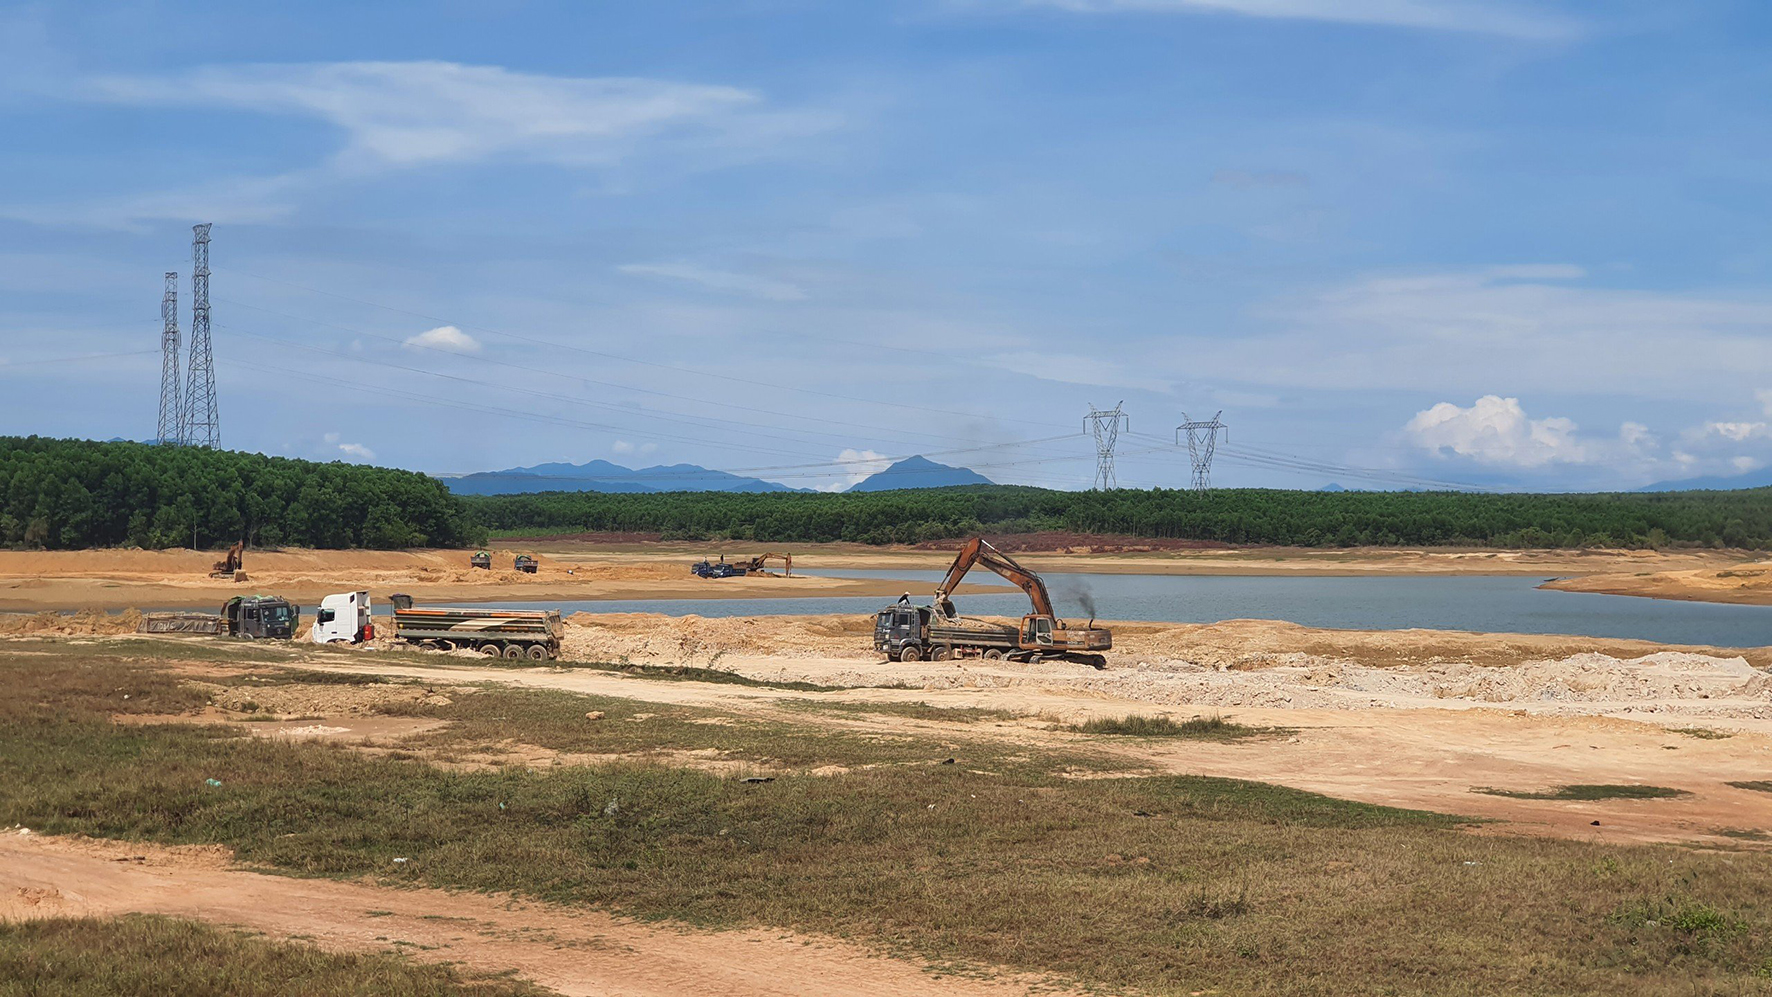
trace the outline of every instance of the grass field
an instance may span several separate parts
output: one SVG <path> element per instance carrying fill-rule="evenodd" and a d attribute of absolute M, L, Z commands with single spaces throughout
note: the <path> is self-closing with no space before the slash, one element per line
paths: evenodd
<path fill-rule="evenodd" d="M 390 997 L 538 997 L 545 992 L 519 982 L 471 977 L 451 968 L 413 963 L 391 954 L 335 954 L 300 943 L 276 943 L 186 920 L 149 916 L 129 916 L 118 918 L 67 918 L 0 924 L 0 997 L 115 997 L 119 995 L 177 995 L 181 997 Z"/>
<path fill-rule="evenodd" d="M 167 656 L 47 643 L 33 654 L 0 657 L 0 824 L 157 842 L 228 844 L 246 862 L 286 873 L 496 890 L 700 925 L 763 925 L 826 933 L 943 966 L 1005 966 L 1150 993 L 1325 994 L 1772 994 L 1772 858 L 1758 851 L 1720 852 L 1668 847 L 1609 848 L 1561 841 L 1470 835 L 1453 816 L 1392 809 L 1236 780 L 1139 775 L 1087 750 L 1017 751 L 967 734 L 983 718 L 961 717 L 938 732 L 887 736 L 637 701 L 494 689 L 454 696 L 451 704 L 400 708 L 454 723 L 417 739 L 410 758 L 373 757 L 336 745 L 251 739 L 228 727 L 113 725 L 113 712 L 165 713 L 202 707 L 207 697 L 161 669 Z M 474 751 L 514 739 L 560 751 L 626 755 L 711 749 L 784 770 L 772 783 L 749 784 L 656 761 L 484 771 L 445 771 L 423 757 Z M 312 676 L 266 668 L 255 682 L 295 682 Z M 805 774 L 824 765 L 848 771 L 830 777 Z"/>

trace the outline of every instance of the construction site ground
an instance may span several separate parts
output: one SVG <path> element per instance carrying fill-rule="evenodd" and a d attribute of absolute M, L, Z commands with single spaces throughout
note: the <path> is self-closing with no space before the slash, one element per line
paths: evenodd
<path fill-rule="evenodd" d="M 103 689 L 123 730 L 223 729 L 282 752 L 327 748 L 360 757 L 460 774 L 597 772 L 634 765 L 691 773 L 742 789 L 906 777 L 914 798 L 921 772 L 977 781 L 972 798 L 1021 778 L 1023 801 L 1088 785 L 1143 787 L 1165 778 L 1226 777 L 1323 794 L 1338 799 L 1456 816 L 1439 838 L 1398 827 L 1397 848 L 1426 849 L 1488 890 L 1534 890 L 1482 879 L 1478 865 L 1511 879 L 1522 862 L 1681 869 L 1721 861 L 1744 883 L 1772 880 L 1772 677 L 1772 650 L 1737 651 L 1579 638 L 1427 632 L 1327 632 L 1260 620 L 1197 626 L 1115 623 L 1118 644 L 1106 670 L 1065 663 L 882 662 L 865 647 L 865 621 L 834 616 L 757 620 L 578 614 L 569 620 L 565 660 L 545 667 L 510 667 L 465 653 L 419 653 L 388 645 L 338 648 L 93 633 L 21 634 L 0 645 L 12 689 L 35 662 L 118 663 L 171 676 L 179 708 L 124 702 L 125 681 Z M 339 860 L 300 859 L 274 841 L 211 841 L 203 848 L 168 847 L 182 838 L 19 812 L 21 827 L 0 836 L 0 916 L 23 917 L 159 913 L 231 925 L 340 950 L 387 948 L 490 972 L 511 971 L 565 994 L 1031 993 L 1082 986 L 1166 992 L 1318 992 L 1309 988 L 1253 983 L 1230 962 L 1159 972 L 1108 967 L 1045 939 L 984 945 L 855 914 L 871 903 L 831 881 L 829 904 L 779 901 L 693 929 L 696 915 L 634 907 L 634 898 L 572 903 L 520 883 L 490 894 L 437 889 L 465 885 L 449 875 L 406 877 L 404 862 L 369 875 Z M 1199 932 L 1255 931 L 1261 919 L 1217 910 L 1281 909 L 1275 885 L 1234 886 L 1261 899 L 1232 899 L 1225 881 L 1193 871 L 1165 886 L 1199 910 Z M 1089 719 L 1221 717 L 1255 731 L 1229 740 L 1080 734 Z M 1340 890 L 1365 890 L 1385 832 L 1320 832 L 1351 837 L 1308 860 Z M 578 733 L 455 711 L 513 692 L 586 697 L 549 715 Z M 1169 861 L 1104 824 L 1077 861 L 1092 869 L 1149 872 L 1135 863 Z M 1531 798 L 1567 786 L 1648 786 L 1674 794 L 1662 798 Z M 1174 833 L 1210 838 L 1244 826 L 1210 808 Z M 891 874 L 916 883 L 944 861 L 928 856 Z M 1162 794 L 1133 796 L 1150 819 L 1168 819 Z M 994 861 L 1048 863 L 1010 842 Z M 745 911 L 746 875 L 723 906 Z M 761 851 L 748 860 L 772 868 L 786 857 Z M 1639 882 L 1603 903 L 1623 910 Z M 1614 992 L 1656 992 L 1647 977 Z M 1504 992 L 1425 986 L 1418 993 Z M 417 844 L 412 862 L 442 862 Z"/>

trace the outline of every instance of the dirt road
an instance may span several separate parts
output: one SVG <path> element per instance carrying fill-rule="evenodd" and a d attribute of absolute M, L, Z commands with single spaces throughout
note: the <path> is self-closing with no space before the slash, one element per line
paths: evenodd
<path fill-rule="evenodd" d="M 984 980 L 935 975 L 909 962 L 887 959 L 836 941 L 768 930 L 700 932 L 647 926 L 594 911 L 572 910 L 500 896 L 398 888 L 270 875 L 233 868 L 220 848 L 164 848 L 134 843 L 26 835 L 0 832 L 0 919 L 152 913 L 205 920 L 287 938 L 297 936 L 331 950 L 395 949 L 422 961 L 459 962 L 479 972 L 515 971 L 519 976 L 567 995 L 590 997 L 807 997 L 817 995 L 917 997 L 1016 997 L 1030 993 L 1031 978 Z"/>

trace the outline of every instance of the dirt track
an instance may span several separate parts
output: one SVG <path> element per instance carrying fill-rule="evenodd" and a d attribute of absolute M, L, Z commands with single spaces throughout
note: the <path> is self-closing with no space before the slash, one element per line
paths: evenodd
<path fill-rule="evenodd" d="M 965 979 L 932 975 L 909 962 L 884 959 L 836 941 L 774 931 L 693 932 L 646 926 L 595 911 L 571 910 L 491 895 L 397 888 L 269 875 L 231 868 L 226 850 L 215 848 L 163 848 L 133 843 L 47 837 L 0 832 L 0 919 L 150 913 L 196 918 L 285 938 L 298 936 L 332 950 L 370 950 L 396 947 L 413 958 L 436 962 L 459 961 L 482 973 L 507 970 L 566 995 L 590 997 L 799 997 L 803 995 L 1005 997 L 1028 994 L 1030 981 Z"/>

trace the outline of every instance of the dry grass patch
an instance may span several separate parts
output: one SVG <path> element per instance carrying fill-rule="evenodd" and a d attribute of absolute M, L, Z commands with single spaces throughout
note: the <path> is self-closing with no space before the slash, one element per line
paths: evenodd
<path fill-rule="evenodd" d="M 325 952 L 308 944 L 274 942 L 182 919 L 135 915 L 114 918 L 64 918 L 0 924 L 0 997 L 114 997 L 118 995 L 178 995 L 182 997 L 282 997 L 294 993 L 316 997 L 541 997 L 546 991 L 507 979 L 469 976 L 453 968 L 415 963 L 391 954 L 345 954 Z"/>

